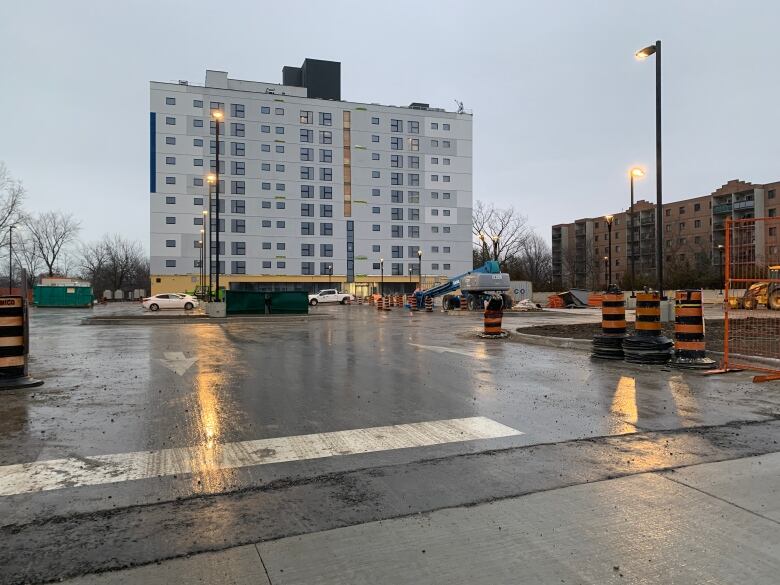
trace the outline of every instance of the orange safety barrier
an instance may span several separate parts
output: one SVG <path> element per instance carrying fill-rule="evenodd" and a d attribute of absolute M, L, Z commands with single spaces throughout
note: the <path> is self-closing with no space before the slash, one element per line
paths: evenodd
<path fill-rule="evenodd" d="M 483 314 L 483 336 L 492 337 L 498 337 L 503 336 L 502 326 L 503 306 L 503 301 L 500 297 L 496 298 L 494 297 L 489 300 Z"/>
<path fill-rule="evenodd" d="M 461 295 L 460 298 L 459 310 L 463 311 L 467 311 L 468 310 L 468 306 L 467 299 L 466 295 Z"/>
<path fill-rule="evenodd" d="M 604 295 L 597 293 L 590 293 L 588 299 L 588 305 L 591 307 L 601 307 L 602 305 Z"/>
<path fill-rule="evenodd" d="M 646 293 L 636 293 L 636 320 L 635 327 L 637 335 L 656 336 L 660 336 L 661 332 L 660 311 L 660 294 L 657 292 L 650 292 Z"/>
<path fill-rule="evenodd" d="M 764 372 L 754 378 L 755 383 L 780 379 L 780 217 L 764 217 L 745 219 L 726 219 L 724 241 L 725 311 L 722 371 L 745 369 Z"/>
<path fill-rule="evenodd" d="M 410 310 L 415 311 L 417 310 L 416 302 L 416 298 L 413 294 L 409 294 L 408 296 L 407 294 L 407 303 L 410 309 Z"/>
<path fill-rule="evenodd" d="M 0 389 L 7 389 L 38 386 L 44 383 L 28 376 L 28 355 L 29 345 L 27 300 L 21 296 L 1 296 L 0 301 Z"/>
<path fill-rule="evenodd" d="M 432 312 L 434 307 L 433 298 L 429 296 L 426 296 L 424 304 L 426 313 L 427 312 Z"/>
<path fill-rule="evenodd" d="M 562 298 L 558 294 L 553 294 L 548 297 L 548 308 L 564 308 L 564 303 Z"/>
<path fill-rule="evenodd" d="M 705 327 L 702 302 L 703 296 L 701 288 L 692 290 L 677 290 L 675 294 L 675 355 L 672 363 L 676 366 L 687 368 L 705 368 L 710 367 L 715 363 L 706 356 L 705 343 Z"/>
<path fill-rule="evenodd" d="M 605 334 L 624 334 L 626 330 L 625 308 L 624 293 L 621 292 L 617 293 L 608 293 L 603 295 L 602 305 L 602 332 Z"/>

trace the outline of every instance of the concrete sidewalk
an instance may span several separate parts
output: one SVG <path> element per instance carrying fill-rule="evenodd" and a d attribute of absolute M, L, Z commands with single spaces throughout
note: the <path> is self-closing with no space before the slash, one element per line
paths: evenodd
<path fill-rule="evenodd" d="M 451 508 L 393 520 L 379 521 L 173 560 L 122 571 L 86 576 L 66 582 L 75 585 L 199 583 L 268 584 L 350 584 L 393 585 L 406 583 L 467 584 L 600 584 L 618 583 L 669 584 L 713 583 L 724 584 L 775 584 L 780 573 L 780 452 L 768 455 L 693 466 L 665 472 L 643 474 L 563 488 L 467 507 Z"/>

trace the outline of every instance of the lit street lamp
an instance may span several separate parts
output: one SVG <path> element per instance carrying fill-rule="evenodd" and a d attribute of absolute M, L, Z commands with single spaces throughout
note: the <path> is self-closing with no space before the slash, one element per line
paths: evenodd
<path fill-rule="evenodd" d="M 205 228 L 200 228 L 200 263 L 199 282 L 200 290 L 199 292 L 202 298 L 204 293 L 205 283 Z"/>
<path fill-rule="evenodd" d="M 614 219 L 614 216 L 608 214 L 605 218 L 607 224 L 608 232 L 608 257 L 606 258 L 608 261 L 608 269 L 607 286 L 605 290 L 609 289 L 612 279 L 612 227 Z"/>
<path fill-rule="evenodd" d="M 723 292 L 725 280 L 725 273 L 724 258 L 725 246 L 722 244 L 718 244 L 718 248 L 720 257 L 720 272 L 721 276 L 720 281 L 721 284 L 720 295 L 723 295 Z"/>
<path fill-rule="evenodd" d="M 664 297 L 663 280 L 663 208 L 662 185 L 662 144 L 661 86 L 661 42 L 659 39 L 656 43 L 640 50 L 635 53 L 636 59 L 643 60 L 654 54 L 656 59 L 656 187 L 657 191 L 656 212 L 656 255 L 657 289 L 662 298 Z"/>
<path fill-rule="evenodd" d="M 605 276 L 606 285 L 605 286 L 605 291 L 608 290 L 609 286 L 609 281 L 608 270 L 609 260 L 608 256 L 604 256 Z"/>
<path fill-rule="evenodd" d="M 412 279 L 412 275 L 413 271 L 412 266 L 409 266 L 408 271 L 409 277 L 409 281 L 411 285 Z"/>
<path fill-rule="evenodd" d="M 207 252 L 204 252 L 204 261 L 208 253 L 208 264 L 207 268 L 208 272 L 208 283 L 207 300 L 211 301 L 212 281 L 213 277 L 212 262 L 212 245 L 211 247 L 213 232 L 208 215 L 209 214 L 208 210 L 203 210 L 203 223 L 204 227 L 207 231 L 207 236 L 206 240 L 207 244 Z M 208 180 L 209 184 L 213 183 L 214 175 L 209 175 Z M 209 189 L 209 207 L 211 204 L 211 192 Z M 204 281 L 206 273 L 204 268 Z"/>
<path fill-rule="evenodd" d="M 419 247 L 417 252 L 418 258 L 418 274 L 420 286 L 419 284 L 419 290 L 423 290 L 422 279 L 421 261 L 422 257 L 422 251 Z"/>
<path fill-rule="evenodd" d="M 384 262 L 383 258 L 380 258 L 380 271 L 381 276 L 380 285 L 380 295 L 383 296 L 384 288 L 384 275 L 383 268 Z"/>
<path fill-rule="evenodd" d="M 333 265 L 328 263 L 327 267 L 329 279 L 328 282 L 328 288 L 331 288 Z"/>
<path fill-rule="evenodd" d="M 635 250 L 634 229 L 635 225 L 634 206 L 634 182 L 635 178 L 642 178 L 645 174 L 642 168 L 635 167 L 630 170 L 630 222 L 629 232 L 630 240 L 629 247 L 631 258 L 631 285 L 632 291 L 631 298 L 635 297 Z"/>
<path fill-rule="evenodd" d="M 215 190 L 216 212 L 215 218 L 216 222 L 216 279 L 215 286 L 217 303 L 221 300 L 219 292 L 220 288 L 220 223 L 219 180 L 220 166 L 219 155 L 220 147 L 219 138 L 220 124 L 224 114 L 219 110 L 215 110 L 211 112 L 215 122 L 216 154 L 215 177 Z"/>

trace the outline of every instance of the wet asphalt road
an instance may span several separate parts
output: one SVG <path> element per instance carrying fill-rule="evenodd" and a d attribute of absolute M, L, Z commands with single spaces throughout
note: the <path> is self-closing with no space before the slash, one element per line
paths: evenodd
<path fill-rule="evenodd" d="M 478 339 L 479 315 L 378 313 L 372 307 L 317 307 L 314 312 L 333 318 L 302 323 L 150 324 L 127 326 L 81 326 L 85 311 L 39 310 L 32 312 L 32 374 L 47 380 L 42 388 L 0 394 L 0 466 L 71 457 L 89 462 L 91 456 L 186 447 L 212 450 L 233 442 L 468 417 L 486 417 L 524 433 L 516 436 L 228 469 L 204 468 L 198 472 L 0 497 L 0 583 L 34 582 L 316 530 L 650 470 L 777 451 L 780 386 L 751 384 L 749 374 L 709 377 L 650 367 L 594 363 L 582 352 Z M 573 322 L 594 316 L 544 314 L 505 317 L 506 329 L 541 322 Z"/>

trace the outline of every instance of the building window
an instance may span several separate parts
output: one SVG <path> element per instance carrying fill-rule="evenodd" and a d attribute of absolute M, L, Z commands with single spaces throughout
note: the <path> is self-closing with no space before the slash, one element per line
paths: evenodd
<path fill-rule="evenodd" d="M 450 216 L 451 212 L 449 209 L 444 209 L 443 211 L 443 215 L 446 216 Z M 615 234 L 618 235 L 620 234 Z"/>
<path fill-rule="evenodd" d="M 372 170 L 372 175 L 371 173 L 372 178 L 380 178 L 381 176 L 380 171 L 378 170 Z"/>
<path fill-rule="evenodd" d="M 400 221 L 404 220 L 403 219 L 403 208 L 391 208 L 391 220 Z"/>
<path fill-rule="evenodd" d="M 372 188 L 371 194 L 373 195 L 371 196 L 380 196 L 381 194 L 381 190 L 378 188 Z"/>
<path fill-rule="evenodd" d="M 403 236 L 403 226 L 399 225 L 391 225 L 391 237 L 396 238 L 402 238 Z"/>
<path fill-rule="evenodd" d="M 271 129 L 270 125 L 261 125 L 260 129 L 261 131 L 261 133 L 270 133 Z"/>
<path fill-rule="evenodd" d="M 777 215 L 777 209 L 775 208 L 770 208 L 768 211 L 768 217 L 776 217 Z"/>
<path fill-rule="evenodd" d="M 431 146 L 434 147 L 438 147 L 439 145 L 439 140 L 435 139 L 432 139 L 431 142 Z"/>
<path fill-rule="evenodd" d="M 443 140 L 442 143 L 442 147 L 445 148 L 450 148 L 451 144 L 449 140 Z"/>
<path fill-rule="evenodd" d="M 165 122 L 166 120 L 166 125 L 176 125 L 176 118 L 174 117 L 166 117 Z"/>
<path fill-rule="evenodd" d="M 193 107 L 196 108 L 202 108 L 203 106 L 203 101 L 201 100 L 193 100 Z"/>
<path fill-rule="evenodd" d="M 325 163 L 332 163 L 332 150 L 328 149 L 320 149 L 320 162 Z"/>
<path fill-rule="evenodd" d="M 193 218 L 193 225 L 203 225 L 203 218 L 201 217 L 197 217 Z"/>
<path fill-rule="evenodd" d="M 769 190 L 768 191 L 767 198 L 770 199 L 774 199 L 775 197 L 775 189 L 771 189 Z"/>
<path fill-rule="evenodd" d="M 420 128 L 419 121 L 408 121 L 408 133 L 413 134 L 419 134 Z"/>
<path fill-rule="evenodd" d="M 694 223 L 694 227 L 696 228 L 700 228 L 701 226 L 701 220 L 695 220 Z"/>
<path fill-rule="evenodd" d="M 276 223 L 276 228 L 281 229 L 285 228 L 286 226 L 286 224 L 284 220 L 277 220 Z"/>
<path fill-rule="evenodd" d="M 685 214 L 686 210 L 685 206 L 680 206 L 679 209 L 679 214 Z"/>
<path fill-rule="evenodd" d="M 264 152 L 270 152 L 270 145 L 268 144 L 261 144 L 261 151 Z"/>
<path fill-rule="evenodd" d="M 231 194 L 241 195 L 245 194 L 245 181 L 231 181 Z"/>
<path fill-rule="evenodd" d="M 391 119 L 391 131 L 394 132 L 402 132 L 403 130 L 403 121 L 398 119 Z"/>
<path fill-rule="evenodd" d="M 312 161 L 313 159 L 313 149 L 311 148 L 306 148 L 302 147 L 301 149 L 300 147 L 300 160 L 303 161 Z"/>
<path fill-rule="evenodd" d="M 301 206 L 301 216 L 304 217 L 313 217 L 314 215 L 314 204 L 302 203 Z"/>
<path fill-rule="evenodd" d="M 203 159 L 199 158 L 195 158 L 197 159 L 193 159 L 193 165 L 197 167 L 202 167 L 203 165 Z"/>
<path fill-rule="evenodd" d="M 432 176 L 431 174 L 431 181 L 433 182 L 437 182 L 439 181 L 439 177 L 437 174 L 433 174 Z"/>
<path fill-rule="evenodd" d="M 451 265 L 448 263 L 444 263 L 443 266 L 443 270 L 449 270 L 451 269 Z"/>
<path fill-rule="evenodd" d="M 301 225 L 301 235 L 314 235 L 314 223 L 312 222 L 302 222 Z"/>
<path fill-rule="evenodd" d="M 202 147 L 203 145 L 203 139 L 201 138 L 197 138 L 193 139 L 193 146 L 196 147 Z"/>
<path fill-rule="evenodd" d="M 319 134 L 319 143 L 322 144 L 332 144 L 332 132 L 330 131 L 320 131 Z"/>
<path fill-rule="evenodd" d="M 373 244 L 372 247 L 372 252 L 377 253 L 379 253 L 381 250 L 381 246 L 376 244 Z"/>
<path fill-rule="evenodd" d="M 419 156 L 409 156 L 408 159 L 408 164 L 409 168 L 415 169 L 419 169 L 420 160 Z"/>
<path fill-rule="evenodd" d="M 323 257 L 332 257 L 333 255 L 333 244 L 320 244 L 320 256 Z"/>
<path fill-rule="evenodd" d="M 237 142 L 231 142 L 231 155 L 236 156 L 245 156 L 245 143 Z"/>
<path fill-rule="evenodd" d="M 451 181 L 451 177 L 448 175 L 443 175 L 443 182 L 449 182 Z"/>
<path fill-rule="evenodd" d="M 694 212 L 696 212 L 700 211 L 701 207 L 701 204 L 697 203 L 695 204 L 694 205 Z"/>
<path fill-rule="evenodd" d="M 166 137 L 165 141 L 167 145 L 175 145 L 176 143 L 176 138 L 174 137 Z"/>
<path fill-rule="evenodd" d="M 246 255 L 246 243 L 242 241 L 235 241 L 231 243 L 231 251 L 232 255 Z"/>
<path fill-rule="evenodd" d="M 403 150 L 403 138 L 401 137 L 391 137 L 391 149 L 394 150 Z"/>
<path fill-rule="evenodd" d="M 372 209 L 372 213 L 375 214 L 380 214 L 381 210 L 381 208 L 377 206 L 373 206 Z"/>
<path fill-rule="evenodd" d="M 275 110 L 275 115 L 284 115 L 284 108 L 280 107 L 276 107 Z"/>
<path fill-rule="evenodd" d="M 391 266 L 391 274 L 395 276 L 399 276 L 403 275 L 403 263 L 392 263 Z"/>
<path fill-rule="evenodd" d="M 165 261 L 165 265 L 167 268 L 171 268 L 176 267 L 176 260 L 170 260 L 170 259 Z"/>
<path fill-rule="evenodd" d="M 416 204 L 419 203 L 419 191 L 410 191 L 412 190 L 408 191 L 408 203 L 412 204 Z"/>
<path fill-rule="evenodd" d="M 665 215 L 666 217 L 670 217 L 671 215 L 671 209 L 668 209 L 668 208 L 663 211 L 665 211 Z"/>
<path fill-rule="evenodd" d="M 377 262 L 372 264 L 372 269 L 377 271 L 381 270 L 381 264 Z"/>
<path fill-rule="evenodd" d="M 373 153 L 372 154 L 372 160 L 373 160 L 377 161 L 380 160 L 380 154 L 375 152 Z"/>
<path fill-rule="evenodd" d="M 332 181 L 332 168 L 328 167 L 321 167 L 320 170 L 320 181 Z"/>
<path fill-rule="evenodd" d="M 286 190 L 286 185 L 283 183 L 276 183 L 275 185 L 275 189 L 278 191 L 282 191 L 282 192 Z"/>
<path fill-rule="evenodd" d="M 176 240 L 166 240 L 166 247 L 170 247 L 171 248 L 176 247 Z"/>
<path fill-rule="evenodd" d="M 261 106 L 261 110 L 260 108 L 261 114 L 270 114 L 270 107 L 266 106 Z"/>
<path fill-rule="evenodd" d="M 439 214 L 439 210 L 434 208 L 432 209 L 431 210 L 431 215 L 434 216 L 438 216 Z"/>
<path fill-rule="evenodd" d="M 420 184 L 420 175 L 415 173 L 409 173 L 408 176 L 409 186 L 419 186 Z"/>
<path fill-rule="evenodd" d="M 278 153 L 284 153 L 285 151 L 285 149 L 283 145 L 279 145 L 275 146 L 275 152 Z"/>
<path fill-rule="evenodd" d="M 300 142 L 305 143 L 313 143 L 313 130 L 309 129 L 300 129 Z"/>
<path fill-rule="evenodd" d="M 232 174 L 237 175 L 245 175 L 245 162 L 241 161 L 231 161 Z"/>
<path fill-rule="evenodd" d="M 299 115 L 299 119 L 301 124 L 312 124 L 313 122 L 313 112 L 311 111 L 305 111 L 301 110 Z"/>
<path fill-rule="evenodd" d="M 320 112 L 319 115 L 319 124 L 322 125 L 327 126 L 331 126 L 332 124 L 332 114 L 328 112 Z"/>
<path fill-rule="evenodd" d="M 300 178 L 304 180 L 313 180 L 314 176 L 314 167 L 302 166 L 300 168 Z"/>
<path fill-rule="evenodd" d="M 409 208 L 408 211 L 408 220 L 411 221 L 419 221 L 420 211 L 418 208 Z"/>
<path fill-rule="evenodd" d="M 165 223 L 170 225 L 172 224 L 176 224 L 176 217 L 174 216 L 167 216 L 165 222 Z"/>
<path fill-rule="evenodd" d="M 403 191 L 401 190 L 392 190 L 391 193 L 391 202 L 396 203 L 403 203 Z"/>
<path fill-rule="evenodd" d="M 176 202 L 176 198 L 172 196 L 167 196 L 165 201 L 167 205 L 168 204 L 175 204 Z"/>
<path fill-rule="evenodd" d="M 398 168 L 403 168 L 403 156 L 401 155 L 391 155 L 391 167 Z"/>
<path fill-rule="evenodd" d="M 199 177 L 195 177 L 194 179 L 193 177 L 193 185 L 196 186 L 203 186 L 203 179 Z"/>
<path fill-rule="evenodd" d="M 314 273 L 314 263 L 312 262 L 302 262 L 301 265 L 301 271 L 302 275 L 313 275 Z"/>
<path fill-rule="evenodd" d="M 245 233 L 245 219 L 231 219 L 231 232 L 236 233 Z"/>
<path fill-rule="evenodd" d="M 204 203 L 204 201 L 202 197 L 194 197 L 193 200 L 193 205 L 198 206 L 202 206 Z"/>
<path fill-rule="evenodd" d="M 174 157 L 166 157 L 166 159 L 165 160 L 167 165 L 175 165 L 176 163 L 176 158 Z"/>
<path fill-rule="evenodd" d="M 437 226 L 432 226 L 431 229 L 432 233 L 439 233 L 439 227 Z"/>
<path fill-rule="evenodd" d="M 403 185 L 403 173 L 396 172 L 392 172 L 394 173 L 391 173 L 391 184 L 394 185 Z"/>
<path fill-rule="evenodd" d="M 379 117 L 372 117 L 371 120 L 371 124 L 376 125 L 377 125 L 381 122 L 380 121 Z"/>
<path fill-rule="evenodd" d="M 372 227 L 372 231 L 376 232 L 380 232 L 381 231 L 381 227 L 380 224 L 373 224 Z"/>
<path fill-rule="evenodd" d="M 314 244 L 301 244 L 301 256 L 314 256 Z"/>
<path fill-rule="evenodd" d="M 432 246 L 431 248 L 431 252 L 434 253 L 438 253 L 439 251 L 439 246 Z"/>
<path fill-rule="evenodd" d="M 245 212 L 245 201 L 240 199 L 231 200 L 231 213 L 244 214 Z"/>
<path fill-rule="evenodd" d="M 314 188 L 312 185 L 301 185 L 301 197 L 304 198 L 313 198 L 313 194 Z"/>
<path fill-rule="evenodd" d="M 419 226 L 407 226 L 407 236 L 411 238 L 419 238 Z"/>
<path fill-rule="evenodd" d="M 392 246 L 391 249 L 391 257 L 394 258 L 403 258 L 403 246 Z"/>
<path fill-rule="evenodd" d="M 323 236 L 332 236 L 333 234 L 333 224 L 331 223 L 321 223 L 320 226 L 320 235 Z"/>
<path fill-rule="evenodd" d="M 285 130 L 283 126 L 279 126 L 275 127 L 275 134 L 280 135 L 284 134 L 285 132 Z"/>
<path fill-rule="evenodd" d="M 323 186 L 320 186 L 320 198 L 323 199 L 332 199 L 333 192 L 332 189 L 334 189 L 330 186 L 321 185 Z"/>
<path fill-rule="evenodd" d="M 262 220 L 261 223 L 261 227 L 266 228 L 266 227 L 270 228 L 272 224 L 271 220 Z"/>
<path fill-rule="evenodd" d="M 246 261 L 231 261 L 231 274 L 246 274 Z"/>
<path fill-rule="evenodd" d="M 176 184 L 176 177 L 172 176 L 166 176 L 166 184 L 167 184 L 171 185 Z"/>
<path fill-rule="evenodd" d="M 414 138 L 409 140 L 410 146 L 410 150 L 413 151 L 419 151 L 419 139 Z"/>
<path fill-rule="evenodd" d="M 276 246 L 276 250 L 278 251 L 282 251 L 286 249 L 286 243 L 282 242 L 277 242 Z"/>
<path fill-rule="evenodd" d="M 451 193 L 449 192 L 444 192 L 443 195 L 443 199 L 447 200 L 451 199 Z"/>
<path fill-rule="evenodd" d="M 271 207 L 271 202 L 269 201 L 262 201 L 261 203 L 261 207 L 265 209 L 270 209 Z"/>
<path fill-rule="evenodd" d="M 320 217 L 332 217 L 332 212 L 333 206 L 329 204 L 320 204 Z"/>
<path fill-rule="evenodd" d="M 242 104 L 231 104 L 231 116 L 238 118 L 245 118 L 245 106 Z"/>
<path fill-rule="evenodd" d="M 371 137 L 371 141 L 374 143 L 378 143 L 380 142 L 380 138 L 379 135 L 372 135 Z"/>
<path fill-rule="evenodd" d="M 276 209 L 285 209 L 286 207 L 286 203 L 283 201 L 277 201 L 276 204 Z"/>
<path fill-rule="evenodd" d="M 768 231 L 770 236 L 776 236 L 777 234 L 777 228 L 775 227 L 770 227 Z"/>

